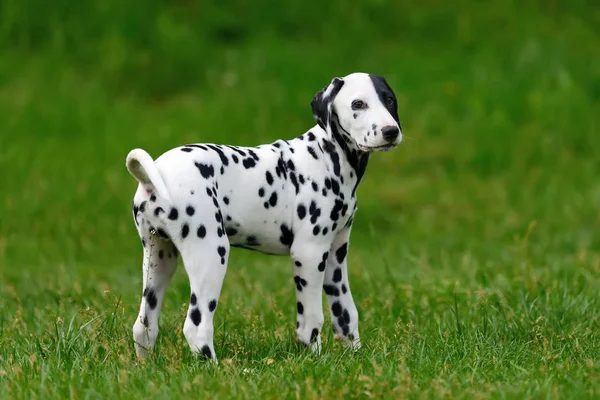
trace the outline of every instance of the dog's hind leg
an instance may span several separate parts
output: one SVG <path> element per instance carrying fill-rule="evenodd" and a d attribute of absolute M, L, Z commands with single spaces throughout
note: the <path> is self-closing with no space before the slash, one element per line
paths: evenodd
<path fill-rule="evenodd" d="M 162 238 L 152 233 L 153 231 L 145 221 L 140 221 L 139 231 L 144 249 L 143 270 L 143 291 L 138 316 L 133 326 L 133 336 L 137 357 L 144 358 L 153 348 L 159 331 L 158 320 L 165 292 L 176 269 L 177 257 L 177 250 L 171 241 Z"/>
<path fill-rule="evenodd" d="M 213 341 L 214 333 L 213 317 L 216 309 L 227 268 L 230 245 L 228 240 L 221 229 L 213 222 L 198 220 L 187 238 L 178 244 L 183 263 L 189 278 L 191 290 L 190 302 L 187 317 L 185 321 L 183 331 L 192 352 L 201 354 L 207 359 L 217 362 Z M 219 228 L 220 235 L 216 234 Z"/>

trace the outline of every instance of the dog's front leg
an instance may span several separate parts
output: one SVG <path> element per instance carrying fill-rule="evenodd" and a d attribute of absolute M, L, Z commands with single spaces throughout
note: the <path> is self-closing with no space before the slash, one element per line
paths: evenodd
<path fill-rule="evenodd" d="M 355 350 L 360 348 L 360 343 L 358 327 L 358 312 L 351 293 L 350 288 L 347 264 L 347 257 L 351 227 L 347 227 L 337 235 L 330 249 L 324 280 L 323 288 L 326 293 L 331 314 L 332 324 L 336 339 L 341 340 Z"/>
<path fill-rule="evenodd" d="M 294 280 L 296 288 L 297 306 L 297 318 L 296 329 L 298 340 L 303 343 L 309 345 L 312 351 L 319 353 L 321 344 L 320 334 L 324 319 L 322 305 L 322 288 L 327 261 L 329 254 L 329 244 L 310 244 L 298 242 L 292 245 L 291 252 L 291 256 L 294 263 Z"/>

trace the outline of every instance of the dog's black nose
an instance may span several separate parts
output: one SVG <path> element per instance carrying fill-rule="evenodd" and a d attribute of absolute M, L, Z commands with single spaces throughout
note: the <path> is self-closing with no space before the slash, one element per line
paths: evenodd
<path fill-rule="evenodd" d="M 386 126 L 381 129 L 381 130 L 383 137 L 386 141 L 391 142 L 395 141 L 399 134 L 399 128 L 395 126 Z"/>

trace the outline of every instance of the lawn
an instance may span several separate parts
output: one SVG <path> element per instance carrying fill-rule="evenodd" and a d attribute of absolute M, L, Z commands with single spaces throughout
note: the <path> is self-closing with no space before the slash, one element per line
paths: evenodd
<path fill-rule="evenodd" d="M 340 0 L 312 8 L 299 1 L 277 4 L 261 0 L 252 5 L 236 0 L 226 8 L 194 3 L 93 1 L 72 7 L 67 0 L 57 0 L 48 10 L 40 0 L 1 0 L 0 5 L 0 341 L 0 398 L 339 398 L 600 398 L 600 48 L 600 6 L 584 1 L 514 2 L 359 2 L 350 7 Z M 142 250 L 131 216 L 131 200 L 137 186 L 125 168 L 125 155 L 136 146 L 156 157 L 173 146 L 197 142 L 255 145 L 297 136 L 313 126 L 311 97 L 332 79 L 357 70 L 384 75 L 396 92 L 405 140 L 395 151 L 373 155 L 358 191 L 359 207 L 349 250 L 349 278 L 359 311 L 362 349 L 352 355 L 334 340 L 327 314 L 322 334 L 323 352 L 317 357 L 295 343 L 296 304 L 291 261 L 234 248 L 215 318 L 216 367 L 192 357 L 182 332 L 189 298 L 189 284 L 181 264 L 165 298 L 156 350 L 146 362 L 136 360 L 131 334 L 142 290 Z"/>

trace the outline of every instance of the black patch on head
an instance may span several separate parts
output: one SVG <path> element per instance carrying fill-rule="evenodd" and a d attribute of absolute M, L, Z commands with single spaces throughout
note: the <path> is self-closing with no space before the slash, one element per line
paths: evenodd
<path fill-rule="evenodd" d="M 297 313 L 299 314 L 303 314 L 304 308 L 302 303 L 301 302 L 297 302 Z"/>
<path fill-rule="evenodd" d="M 196 293 L 192 293 L 190 299 L 190 304 L 193 306 L 195 306 L 197 302 L 197 298 L 195 294 Z"/>
<path fill-rule="evenodd" d="M 201 350 L 201 351 L 203 355 L 206 359 L 212 359 L 212 354 L 209 346 L 208 345 L 204 345 Z"/>
<path fill-rule="evenodd" d="M 145 211 L 146 201 L 144 201 L 140 204 L 139 211 L 142 213 L 146 212 Z"/>
<path fill-rule="evenodd" d="M 334 271 L 333 276 L 332 278 L 333 282 L 340 282 L 342 279 L 342 273 L 341 268 L 336 268 Z M 337 254 L 336 255 L 337 257 Z"/>
<path fill-rule="evenodd" d="M 178 217 L 178 210 L 175 208 L 171 208 L 170 212 L 168 216 L 169 219 L 172 220 L 176 220 Z"/>
<path fill-rule="evenodd" d="M 210 165 L 209 165 L 197 162 L 195 162 L 195 166 L 197 167 L 201 174 L 205 179 L 207 179 L 214 176 L 214 169 L 211 163 Z"/>
<path fill-rule="evenodd" d="M 331 104 L 345 83 L 341 78 L 334 78 L 331 83 L 320 90 L 314 97 L 311 102 L 311 106 L 314 118 L 318 124 L 323 130 L 327 131 L 331 123 Z M 328 96 L 324 97 L 325 93 L 330 86 L 332 86 Z M 309 141 L 310 137 L 311 133 L 309 131 Z"/>
<path fill-rule="evenodd" d="M 294 239 L 294 235 L 290 228 L 285 224 L 282 224 L 280 227 L 281 232 L 280 241 L 283 245 L 285 245 L 289 247 L 293 244 Z"/>
<path fill-rule="evenodd" d="M 157 207 L 154 211 L 154 215 L 158 217 L 160 214 L 160 213 L 164 212 L 163 208 L 159 207 Z"/>
<path fill-rule="evenodd" d="M 324 284 L 323 287 L 324 290 L 327 295 L 334 296 L 338 296 L 340 295 L 339 290 L 336 286 L 327 284 Z"/>
<path fill-rule="evenodd" d="M 154 194 L 152 194 L 150 198 L 151 203 L 152 202 L 155 202 L 156 200 L 156 195 Z"/>
<path fill-rule="evenodd" d="M 398 124 L 400 126 L 397 107 L 397 100 L 395 95 L 393 91 L 384 78 L 378 75 L 368 74 L 373 84 L 375 90 L 381 102 L 391 115 Z M 391 99 L 391 102 L 388 102 L 388 99 Z"/>
<path fill-rule="evenodd" d="M 214 299 L 209 302 L 208 307 L 209 311 L 212 312 L 216 309 L 217 304 L 217 300 L 215 299 Z"/>
<path fill-rule="evenodd" d="M 336 258 L 339 264 L 340 263 L 341 264 L 344 260 L 347 254 L 347 247 L 348 243 L 347 242 L 345 243 L 337 249 L 336 254 Z"/>
<path fill-rule="evenodd" d="M 235 228 L 231 227 L 227 227 L 225 231 L 228 237 L 229 236 L 235 236 L 238 232 Z"/>
<path fill-rule="evenodd" d="M 203 238 L 205 237 L 207 232 L 206 229 L 204 225 L 200 225 L 197 230 L 197 236 L 202 239 Z"/>
<path fill-rule="evenodd" d="M 269 185 L 272 185 L 274 181 L 273 176 L 270 172 L 271 171 L 266 171 L 266 180 Z"/>

